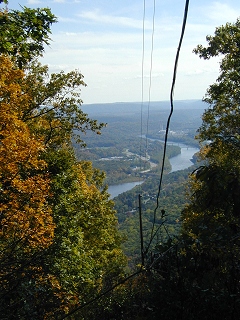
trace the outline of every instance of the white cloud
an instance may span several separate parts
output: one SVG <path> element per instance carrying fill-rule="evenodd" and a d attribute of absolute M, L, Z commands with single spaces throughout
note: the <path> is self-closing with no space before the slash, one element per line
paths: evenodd
<path fill-rule="evenodd" d="M 52 38 L 54 42 L 54 46 L 55 48 L 63 46 L 69 49 L 74 50 L 74 48 L 78 49 L 91 48 L 107 48 L 110 50 L 118 50 L 124 47 L 131 49 L 133 45 L 141 45 L 141 35 L 134 33 L 116 33 L 112 32 L 106 33 L 84 32 L 66 32 L 64 33 L 55 34 Z"/>
<path fill-rule="evenodd" d="M 56 17 L 58 18 L 58 22 L 61 23 L 65 23 L 63 22 L 68 23 L 79 23 L 79 20 L 77 19 L 66 17 L 60 16 Z"/>
<path fill-rule="evenodd" d="M 164 73 L 152 73 L 151 76 L 151 78 L 159 78 L 164 76 Z M 139 74 L 139 75 L 134 77 L 134 79 L 141 79 L 142 77 L 143 76 Z M 148 79 L 150 78 L 150 74 L 148 74 L 146 75 L 145 73 L 144 78 Z"/>
<path fill-rule="evenodd" d="M 142 28 L 142 19 L 128 17 L 128 11 L 114 16 L 104 7 L 102 11 L 91 9 L 67 16 L 62 13 L 58 20 L 66 23 L 67 27 L 64 32 L 55 32 L 52 36 L 53 41 L 51 45 L 52 49 L 46 49 L 45 61 L 49 63 L 51 71 L 57 72 L 61 70 L 69 71 L 78 68 L 83 74 L 88 87 L 82 90 L 84 103 L 99 102 L 126 101 L 139 101 L 141 96 Z M 198 3 L 199 8 L 195 8 L 192 17 L 190 12 L 179 60 L 175 95 L 177 99 L 192 98 L 201 98 L 209 85 L 214 82 L 218 75 L 220 65 L 213 59 L 207 62 L 191 52 L 197 44 L 204 44 L 206 35 L 214 33 L 215 27 L 228 21 L 235 21 L 237 16 L 235 9 L 219 1 L 208 3 L 207 8 Z M 156 19 L 154 39 L 151 100 L 163 100 L 168 98 L 171 85 L 174 62 L 181 30 L 181 21 L 175 17 L 161 15 L 160 19 Z M 152 26 L 152 22 L 150 18 L 146 23 L 144 74 L 144 97 L 148 97 Z"/>
<path fill-rule="evenodd" d="M 214 23 L 218 24 L 224 24 L 227 22 L 235 22 L 237 18 L 240 14 L 239 15 L 239 10 L 237 10 L 225 3 L 219 2 L 220 1 L 216 1 L 206 8 L 205 9 L 205 13 L 208 18 L 212 20 L 213 20 Z"/>
<path fill-rule="evenodd" d="M 28 0 L 27 3 L 28 5 L 32 5 L 39 4 L 42 2 L 39 0 Z"/>
<path fill-rule="evenodd" d="M 214 1 L 209 4 L 202 6 L 201 5 L 197 7 L 196 8 L 196 13 L 198 10 L 199 14 L 199 18 L 203 19 L 204 18 L 208 20 L 202 21 L 209 25 L 213 25 L 215 27 L 228 22 L 235 22 L 236 20 L 239 16 L 239 6 L 236 10 L 234 7 L 222 2 L 216 1 Z M 196 14 L 196 18 L 198 19 L 198 17 Z"/>
<path fill-rule="evenodd" d="M 211 68 L 207 68 L 199 69 L 201 68 L 197 68 L 186 72 L 185 74 L 186 76 L 201 75 L 206 75 L 208 73 L 214 73 L 212 72 L 216 71 Z"/>
<path fill-rule="evenodd" d="M 142 20 L 135 19 L 122 16 L 115 16 L 111 15 L 103 14 L 98 10 L 93 10 L 95 11 L 86 11 L 79 14 L 78 15 L 79 17 L 92 21 L 92 22 L 101 23 L 120 26 L 125 27 L 129 27 L 138 29 L 142 29 L 143 24 Z M 146 20 L 145 27 L 147 29 L 151 28 L 151 25 Z"/>

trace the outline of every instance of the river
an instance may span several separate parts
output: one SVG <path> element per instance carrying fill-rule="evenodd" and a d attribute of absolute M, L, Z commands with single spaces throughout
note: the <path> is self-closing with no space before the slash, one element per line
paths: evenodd
<path fill-rule="evenodd" d="M 112 199 L 122 193 L 132 189 L 133 188 L 138 185 L 142 183 L 144 181 L 137 181 L 139 182 L 134 182 L 124 183 L 116 185 L 110 185 L 108 188 L 108 192 L 110 195 L 110 199 Z"/>
<path fill-rule="evenodd" d="M 198 148 L 192 147 L 181 143 L 177 143 L 169 141 L 168 144 L 171 145 L 176 145 L 180 147 L 182 152 L 178 155 L 169 159 L 172 168 L 171 172 L 173 172 L 185 169 L 189 167 L 193 164 L 191 160 L 194 154 L 198 152 L 199 150 Z M 108 187 L 108 191 L 110 195 L 110 199 L 112 199 L 118 195 L 129 190 L 142 183 L 144 181 L 140 181 L 138 182 L 134 182 L 124 183 L 116 185 L 111 185 Z"/>
<path fill-rule="evenodd" d="M 193 162 L 191 160 L 194 154 L 198 152 L 199 152 L 199 148 L 194 147 L 183 144 L 180 143 L 180 144 L 172 142 L 169 141 L 169 144 L 179 146 L 181 149 L 181 153 L 178 155 L 169 159 L 172 168 L 171 172 L 173 172 L 186 169 L 192 165 L 193 165 Z"/>

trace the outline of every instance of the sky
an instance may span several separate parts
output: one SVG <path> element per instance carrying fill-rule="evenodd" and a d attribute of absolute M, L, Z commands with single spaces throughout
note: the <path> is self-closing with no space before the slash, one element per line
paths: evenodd
<path fill-rule="evenodd" d="M 169 100 L 175 58 L 180 36 L 185 4 L 185 0 L 155 0 L 155 16 L 154 13 L 154 0 L 145 0 L 145 19 L 143 19 L 144 13 L 144 0 L 9 0 L 8 9 L 21 9 L 20 6 L 26 6 L 31 8 L 48 7 L 57 16 L 58 22 L 52 26 L 51 45 L 46 48 L 41 62 L 48 65 L 50 72 L 70 71 L 76 69 L 82 73 L 87 86 L 82 88 L 82 99 L 85 104 L 98 103 L 127 102 L 156 101 Z M 240 0 L 215 1 L 207 0 L 190 0 L 186 29 L 180 54 L 174 97 L 175 100 L 202 99 L 208 86 L 216 80 L 219 72 L 219 63 L 217 58 L 205 61 L 193 53 L 193 49 L 199 44 L 206 45 L 206 35 L 213 35 L 216 27 L 230 22 L 234 23 L 240 15 Z"/>

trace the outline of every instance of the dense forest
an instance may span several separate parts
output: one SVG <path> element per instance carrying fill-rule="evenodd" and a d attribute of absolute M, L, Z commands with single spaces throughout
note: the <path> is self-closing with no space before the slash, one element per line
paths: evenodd
<path fill-rule="evenodd" d="M 193 166 L 185 170 L 169 173 L 172 169 L 168 159 L 180 153 L 180 147 L 168 146 L 166 156 L 163 183 L 159 190 L 159 179 L 163 156 L 164 122 L 168 115 L 168 110 L 162 106 L 165 102 L 151 104 L 152 109 L 147 132 L 139 130 L 139 117 L 136 112 L 139 104 L 132 105 L 124 115 L 124 105 L 118 104 L 112 113 L 104 113 L 104 104 L 101 111 L 92 117 L 94 105 L 84 106 L 81 100 L 81 89 L 86 85 L 79 70 L 49 74 L 48 67 L 38 62 L 44 51 L 44 46 L 50 43 L 51 26 L 58 21 L 49 8 L 11 10 L 3 4 L 0 13 L 0 204 L 0 315 L 3 320 L 22 319 L 169 319 L 239 319 L 240 309 L 240 98 L 239 87 L 240 75 L 240 20 L 216 28 L 214 36 L 208 36 L 206 47 L 199 45 L 193 50 L 202 60 L 220 56 L 220 73 L 215 83 L 208 87 L 204 101 L 205 111 L 195 99 L 185 114 L 179 106 L 174 112 L 169 140 L 200 146 L 200 153 L 194 156 Z M 141 191 L 134 189 L 111 200 L 107 185 L 142 179 Z"/>

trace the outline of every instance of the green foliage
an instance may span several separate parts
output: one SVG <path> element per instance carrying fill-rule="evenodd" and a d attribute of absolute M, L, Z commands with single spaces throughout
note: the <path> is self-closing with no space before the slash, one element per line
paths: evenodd
<path fill-rule="evenodd" d="M 98 291 L 104 288 L 106 282 L 112 282 L 114 278 L 118 274 L 125 263 L 124 256 L 119 248 L 121 239 L 116 231 L 116 218 L 113 209 L 113 203 L 108 200 L 108 195 L 105 190 L 101 191 L 99 189 L 102 185 L 104 176 L 95 169 L 93 169 L 90 163 L 84 162 L 80 164 L 75 163 L 73 155 L 68 150 L 62 151 L 58 156 L 58 160 L 62 158 L 61 165 L 61 171 L 58 175 L 53 174 L 52 185 L 52 191 L 55 195 L 53 199 L 54 214 L 56 225 L 54 244 L 49 248 L 48 257 L 49 262 L 46 264 L 51 264 L 51 270 L 54 274 L 58 274 L 62 288 L 80 302 L 89 294 L 94 294 L 94 290 Z M 65 163 L 64 169 L 62 165 L 63 160 Z"/>
<path fill-rule="evenodd" d="M 140 260 L 140 251 L 139 238 L 140 240 L 139 227 L 138 194 L 141 193 L 142 197 L 143 226 L 144 242 L 145 249 L 146 248 L 150 239 L 150 235 L 152 227 L 158 187 L 158 179 L 154 176 L 148 178 L 144 183 L 127 192 L 121 194 L 114 199 L 121 231 L 126 239 L 123 244 L 124 251 L 129 258 L 130 265 L 133 266 L 136 259 Z M 154 231 L 159 230 L 151 248 L 151 251 L 157 243 L 164 243 L 169 236 L 173 237 L 178 234 L 181 225 L 180 220 L 181 211 L 187 203 L 186 192 L 186 186 L 188 175 L 192 169 L 182 171 L 174 172 L 164 176 L 159 208 L 156 213 L 156 217 Z M 161 210 L 165 210 L 165 214 L 163 217 Z M 159 227 L 164 224 L 164 227 L 160 228 Z"/>
<path fill-rule="evenodd" d="M 16 10 L 9 10 L 1 9 L 0 14 L 0 54 L 7 54 L 13 57 L 20 68 L 24 67 L 27 63 L 43 53 L 44 49 L 44 44 L 48 45 L 50 40 L 49 34 L 51 33 L 51 25 L 57 21 L 56 17 L 51 12 L 50 8 L 35 9 L 31 9 L 23 6 L 22 11 Z"/>
<path fill-rule="evenodd" d="M 85 85 L 82 75 L 77 71 L 66 73 L 62 72 L 49 76 L 47 67 L 32 59 L 43 52 L 43 43 L 48 43 L 51 23 L 55 22 L 55 18 L 48 9 L 33 10 L 24 7 L 22 12 L 1 10 L 1 59 L 9 64 L 0 64 L 4 71 L 1 75 L 1 148 L 8 157 L 1 161 L 0 185 L 5 197 L 1 197 L 1 210 L 0 239 L 1 252 L 0 261 L 1 266 L 0 277 L 0 310 L 2 319 L 57 319 L 79 304 L 112 285 L 122 272 L 126 262 L 120 246 L 122 240 L 117 229 L 117 223 L 112 201 L 103 185 L 104 174 L 85 161 L 78 162 L 73 151 L 72 142 L 74 138 L 83 146 L 82 136 L 89 130 L 99 134 L 104 124 L 91 119 L 80 109 L 81 101 L 80 97 L 81 87 Z M 7 170 L 11 173 L 10 180 L 16 184 L 15 188 L 10 188 L 5 179 Z M 16 243 L 15 247 L 6 246 L 10 241 Z M 34 176 L 39 177 L 39 182 L 34 180 Z M 8 222 L 12 228 L 5 228 Z M 12 58 L 10 63 L 6 53 Z M 17 254 L 21 259 L 14 260 Z M 6 207 L 10 215 L 6 216 Z M 6 196 L 11 191 L 11 198 Z M 50 231 L 46 228 L 50 225 Z"/>
<path fill-rule="evenodd" d="M 100 134 L 100 129 L 105 125 L 94 120 L 90 119 L 87 114 L 83 112 L 80 108 L 82 101 L 80 97 L 81 93 L 81 87 L 85 85 L 82 74 L 76 70 L 65 74 L 63 71 L 59 73 L 48 75 L 48 66 L 42 66 L 39 62 L 34 62 L 29 65 L 27 74 L 22 85 L 30 97 L 35 97 L 31 101 L 29 108 L 23 113 L 23 118 L 35 132 L 43 137 L 45 144 L 54 147 L 66 143 L 71 143 L 73 136 L 78 143 L 84 144 L 80 134 L 85 134 L 89 130 Z"/>
<path fill-rule="evenodd" d="M 199 137 L 201 141 L 208 140 L 212 140 L 213 144 L 210 146 L 214 149 L 215 145 L 217 145 L 219 140 L 222 140 L 230 146 L 237 147 L 239 148 L 239 141 L 240 137 L 239 128 L 240 117 L 239 102 L 239 76 L 240 68 L 239 50 L 240 34 L 239 36 L 240 23 L 239 18 L 234 24 L 227 23 L 227 25 L 216 28 L 215 35 L 207 37 L 208 47 L 199 46 L 194 50 L 201 58 L 208 59 L 212 57 L 218 56 L 222 57 L 220 64 L 220 74 L 216 81 L 217 82 L 210 86 L 205 97 L 204 101 L 210 104 L 210 108 L 203 114 L 203 123 L 199 130 Z"/>
<path fill-rule="evenodd" d="M 240 159 L 239 138 L 240 116 L 239 101 L 239 36 L 240 25 L 239 20 L 234 24 L 227 24 L 216 29 L 214 36 L 207 36 L 208 47 L 199 46 L 194 50 L 204 59 L 220 55 L 221 59 L 220 66 L 220 75 L 215 83 L 210 86 L 204 100 L 211 105 L 203 114 L 203 123 L 199 130 L 199 138 L 201 142 L 209 141 L 207 145 L 202 144 L 201 157 L 206 162 L 192 174 L 192 195 L 190 204 L 184 210 L 182 216 L 183 220 L 181 258 L 188 274 L 183 283 L 184 290 L 188 289 L 189 302 L 193 303 L 197 310 L 191 310 L 192 316 L 210 318 L 210 314 L 216 318 L 223 317 L 227 319 L 237 319 L 240 308 L 238 296 L 240 291 L 239 282 L 239 255 L 240 251 L 239 232 L 240 205 L 239 201 L 240 187 Z M 203 310 L 197 308 L 193 298 L 194 294 L 199 296 Z M 189 283 L 194 283 L 194 288 L 190 288 Z M 186 264 L 189 258 L 191 263 Z"/>

